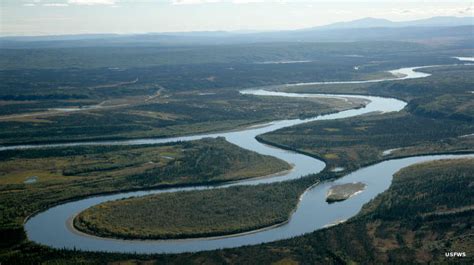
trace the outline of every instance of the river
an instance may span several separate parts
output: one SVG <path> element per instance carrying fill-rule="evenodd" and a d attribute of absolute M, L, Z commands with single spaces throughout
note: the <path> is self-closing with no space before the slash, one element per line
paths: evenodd
<path fill-rule="evenodd" d="M 109 195 L 95 196 L 58 205 L 31 217 L 25 222 L 25 229 L 30 240 L 51 247 L 95 251 L 138 253 L 176 253 L 200 251 L 251 245 L 299 236 L 347 219 L 357 214 L 363 205 L 389 187 L 394 173 L 402 168 L 415 163 L 437 159 L 467 157 L 473 155 L 450 155 L 424 156 L 390 160 L 358 170 L 335 181 L 318 184 L 310 188 L 303 194 L 297 207 L 288 222 L 282 225 L 249 233 L 223 237 L 175 240 L 125 240 L 101 238 L 81 233 L 70 226 L 71 219 L 80 212 L 92 206 L 105 202 L 124 198 L 169 192 L 223 188 L 238 185 L 252 185 L 290 180 L 317 173 L 323 170 L 325 166 L 324 162 L 305 155 L 262 144 L 254 138 L 258 135 L 287 127 L 312 121 L 346 118 L 373 112 L 392 112 L 399 111 L 405 107 L 406 103 L 397 99 L 354 95 L 301 94 L 255 90 L 245 90 L 240 93 L 262 96 L 305 97 L 328 97 L 365 99 L 369 102 L 364 108 L 348 110 L 307 119 L 279 120 L 237 131 L 160 139 L 146 139 L 115 141 L 84 142 L 38 145 L 25 145 L 0 147 L 0 150 L 62 147 L 84 145 L 137 145 L 196 140 L 208 137 L 225 137 L 227 141 L 249 150 L 279 158 L 293 165 L 293 169 L 285 174 L 264 178 L 243 180 L 222 185 L 161 189 L 146 191 L 126 192 Z M 343 202 L 328 204 L 325 200 L 326 193 L 331 185 L 349 182 L 362 182 L 368 185 L 363 192 Z M 390 80 L 428 77 L 430 74 L 414 71 L 423 67 L 411 67 L 390 71 L 396 78 L 362 81 L 350 81 L 337 83 L 356 83 L 379 82 Z"/>

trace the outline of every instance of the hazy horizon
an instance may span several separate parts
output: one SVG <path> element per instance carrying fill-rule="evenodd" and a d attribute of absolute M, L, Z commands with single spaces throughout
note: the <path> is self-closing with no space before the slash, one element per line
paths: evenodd
<path fill-rule="evenodd" d="M 399 1 L 395 3 L 387 1 L 303 1 L 269 0 L 173 0 L 132 2 L 125 0 L 33 0 L 15 1 L 7 0 L 0 3 L 1 17 L 0 36 L 28 36 L 51 35 L 94 34 L 114 33 L 119 34 L 127 34 L 208 31 L 267 31 L 300 29 L 324 25 L 336 22 L 349 21 L 369 17 L 388 19 L 394 21 L 406 21 L 441 16 L 450 16 L 465 17 L 474 15 L 473 3 L 469 1 L 443 2 L 439 1 Z"/>

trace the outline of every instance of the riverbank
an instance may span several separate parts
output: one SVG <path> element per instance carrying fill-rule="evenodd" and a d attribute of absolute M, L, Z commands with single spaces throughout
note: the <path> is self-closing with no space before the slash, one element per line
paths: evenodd
<path fill-rule="evenodd" d="M 320 119 L 334 119 L 355 116 L 376 111 L 397 111 L 404 107 L 406 103 L 391 99 L 373 97 L 353 96 L 347 97 L 365 98 L 371 101 L 365 108 L 351 110 L 342 112 L 304 120 L 291 120 L 271 123 L 269 126 L 262 128 L 256 128 L 238 132 L 224 134 L 227 140 L 242 147 L 264 154 L 271 154 L 277 157 L 280 157 L 288 162 L 295 164 L 295 170 L 288 176 L 267 180 L 264 183 L 268 183 L 298 178 L 304 175 L 305 172 L 314 173 L 314 166 L 309 166 L 315 162 L 314 159 L 310 159 L 300 154 L 292 154 L 294 160 L 288 160 L 288 152 L 282 152 L 281 157 L 279 152 L 275 152 L 277 149 L 264 146 L 255 140 L 255 136 L 267 132 L 281 128 Z M 286 229 L 287 226 L 291 226 L 291 222 L 286 225 L 276 228 L 276 230 L 281 228 Z M 260 233 L 256 234 L 252 234 L 257 241 L 260 236 Z M 248 184 L 254 184 L 263 182 L 257 181 L 253 182 L 249 180 Z M 265 234 L 266 232 L 273 234 L 275 230 L 269 230 L 262 233 Z M 101 198 L 102 203 L 111 199 Z M 310 95 L 310 97 L 320 97 L 320 95 Z M 338 95 L 335 97 L 344 97 L 344 95 Z M 240 185 L 246 185 L 244 180 Z M 97 200 L 93 200 L 96 202 L 92 205 L 98 204 Z M 282 95 L 292 97 L 293 95 L 286 95 Z M 197 242 L 191 242 L 192 245 Z M 217 243 L 217 239 L 213 244 Z M 299 95 L 294 96 L 299 98 Z M 120 197 L 115 196 L 116 199 Z"/>
<path fill-rule="evenodd" d="M 405 103 L 401 103 L 391 99 L 372 97 L 365 97 L 372 101 L 368 106 L 362 109 L 352 110 L 316 118 L 312 119 L 283 121 L 280 123 L 275 122 L 268 126 L 263 128 L 252 129 L 248 131 L 244 131 L 233 133 L 225 134 L 226 139 L 242 147 L 257 150 L 257 152 L 262 153 L 268 152 L 268 154 L 275 154 L 275 151 L 280 152 L 276 149 L 262 146 L 255 140 L 255 136 L 266 132 L 275 130 L 280 128 L 320 119 L 339 119 L 345 117 L 350 117 L 376 111 L 380 111 L 380 105 L 387 109 L 382 109 L 383 112 L 399 110 L 405 106 Z M 269 180 L 267 179 L 265 183 L 287 180 L 301 177 L 306 172 L 314 172 L 314 166 L 310 166 L 316 162 L 314 159 L 308 159 L 304 156 L 296 154 L 292 154 L 295 158 L 295 170 L 287 176 L 282 177 Z M 288 225 L 281 226 L 274 230 L 265 231 L 261 234 L 267 234 L 274 236 L 276 230 L 284 230 L 293 225 L 293 223 L 289 221 Z M 244 181 L 239 185 L 263 183 L 259 181 Z M 114 196 L 115 197 L 103 197 L 99 200 L 106 201 L 112 198 L 117 199 L 121 196 Z M 97 197 L 92 200 L 88 200 L 91 206 L 97 203 Z M 135 194 L 143 197 L 144 193 L 135 193 Z M 213 242 L 213 244 L 222 243 L 226 244 L 221 241 L 219 242 Z M 281 155 L 285 154 L 286 157 L 288 153 L 283 151 Z M 298 209 L 293 216 L 293 217 L 298 215 Z M 129 196 L 132 194 L 122 194 L 122 196 Z M 240 135 L 245 135 L 245 137 L 239 138 Z M 371 104 L 375 101 L 379 102 L 376 104 Z M 304 194 L 311 194 L 311 192 L 307 192 Z M 80 207 L 87 207 L 86 204 Z M 311 95 L 317 97 L 320 95 Z M 307 229 L 307 227 L 302 227 L 303 229 Z M 256 240 L 262 240 L 255 237 Z M 191 245 L 196 244 L 193 241 Z M 294 221 L 295 217 L 290 220 Z M 251 236 L 257 235 L 256 233 Z M 258 236 L 261 236 L 259 232 Z"/>

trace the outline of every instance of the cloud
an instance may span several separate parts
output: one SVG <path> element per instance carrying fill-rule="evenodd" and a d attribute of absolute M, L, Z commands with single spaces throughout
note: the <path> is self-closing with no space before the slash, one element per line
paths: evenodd
<path fill-rule="evenodd" d="M 257 3 L 261 3 L 266 1 L 262 0 L 233 0 L 232 3 L 237 4 L 242 4 Z M 276 2 L 278 1 L 273 1 Z"/>
<path fill-rule="evenodd" d="M 33 7 L 38 5 L 39 3 L 40 5 L 41 0 L 32 0 L 28 1 L 23 1 L 28 3 L 23 3 L 22 6 L 29 7 Z"/>
<path fill-rule="evenodd" d="M 64 7 L 72 5 L 92 6 L 93 5 L 104 5 L 112 7 L 118 7 L 117 2 L 121 1 L 119 0 L 62 0 L 64 1 L 58 0 L 61 2 L 54 2 L 38 0 L 31 0 L 26 3 L 22 4 L 23 6 L 28 7 L 42 6 L 47 7 Z"/>
<path fill-rule="evenodd" d="M 201 4 L 210 3 L 214 3 L 223 2 L 219 0 L 173 0 L 172 3 L 174 5 L 190 5 Z"/>
<path fill-rule="evenodd" d="M 70 4 L 77 5 L 115 5 L 117 2 L 117 0 L 68 0 L 69 5 Z"/>
<path fill-rule="evenodd" d="M 44 4 L 43 5 L 43 6 L 48 7 L 65 7 L 69 5 L 65 3 L 46 3 Z"/>
<path fill-rule="evenodd" d="M 200 4 L 219 3 L 223 3 L 242 4 L 263 3 L 287 3 L 290 1 L 286 0 L 171 0 L 171 4 L 176 5 L 193 5 Z"/>

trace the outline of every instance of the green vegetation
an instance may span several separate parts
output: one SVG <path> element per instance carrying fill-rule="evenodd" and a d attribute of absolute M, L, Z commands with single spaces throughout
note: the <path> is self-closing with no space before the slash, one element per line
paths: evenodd
<path fill-rule="evenodd" d="M 330 167 L 344 167 L 348 172 L 365 165 L 374 163 L 382 159 L 393 157 L 427 153 L 440 153 L 452 151 L 472 151 L 474 147 L 474 137 L 458 137 L 474 132 L 474 127 L 473 123 L 449 119 L 434 119 L 417 116 L 403 111 L 398 113 L 359 117 L 355 118 L 327 121 L 320 121 L 299 125 L 262 135 L 259 138 L 266 142 L 275 143 L 286 148 L 303 151 L 323 158 L 328 162 Z M 390 153 L 384 155 L 385 150 L 400 148 Z"/>
<path fill-rule="evenodd" d="M 260 136 L 260 140 L 290 149 L 302 151 L 323 158 L 328 162 L 330 167 L 344 167 L 346 172 L 386 158 L 431 153 L 439 153 L 457 151 L 474 151 L 474 137 L 468 136 L 474 132 L 472 105 L 474 97 L 470 88 L 474 83 L 474 79 L 471 74 L 473 66 L 451 66 L 424 69 L 423 71 L 432 72 L 433 76 L 421 79 L 385 82 L 375 84 L 320 86 L 311 86 L 299 88 L 286 88 L 300 92 L 310 92 L 364 93 L 401 98 L 408 101 L 407 108 L 399 113 L 391 113 L 380 115 L 368 115 L 355 118 L 338 120 L 313 122 L 279 130 Z M 395 149 L 388 153 L 385 151 Z"/>
<path fill-rule="evenodd" d="M 102 139 L 161 137 L 231 129 L 268 120 L 311 116 L 359 105 L 327 100 L 310 103 L 302 99 L 265 99 L 239 95 L 236 90 L 251 87 L 313 81 L 354 80 L 369 79 L 387 74 L 382 71 L 402 66 L 415 65 L 420 61 L 432 64 L 454 63 L 458 61 L 418 44 L 394 42 L 354 43 L 311 43 L 181 47 L 60 48 L 56 49 L 6 49 L 0 61 L 0 107 L 0 145 L 23 143 Z M 286 64 L 258 64 L 262 62 L 299 59 L 312 61 L 308 63 Z M 60 108 L 76 108 L 80 111 L 69 112 L 58 110 Z M 354 71 L 356 65 L 361 66 Z"/>
<path fill-rule="evenodd" d="M 413 166 L 403 170 L 397 174 L 390 188 L 364 207 L 363 212 L 346 223 L 300 237 L 257 246 L 194 254 L 185 254 L 174 256 L 159 256 L 146 258 L 157 263 L 166 262 L 170 263 L 243 264 L 253 263 L 264 264 L 280 263 L 299 264 L 409 264 L 415 264 L 459 262 L 469 264 L 474 260 L 472 254 L 468 254 L 474 245 L 471 234 L 473 219 L 473 190 L 468 188 L 474 180 L 474 164 L 472 159 L 454 160 L 438 161 Z M 443 254 L 447 251 L 465 251 L 469 257 L 462 259 L 449 259 Z"/>
<path fill-rule="evenodd" d="M 24 151 L 5 151 L 0 153 L 0 183 L 5 185 L 14 184 L 21 184 L 30 176 L 38 176 L 38 183 L 61 182 L 66 182 L 113 177 L 117 179 L 132 175 L 139 174 L 150 170 L 154 168 L 160 168 L 166 166 L 173 161 L 177 159 L 183 159 L 186 153 L 182 152 L 179 148 L 191 148 L 197 144 L 187 144 L 187 147 L 182 144 L 175 144 L 167 146 L 138 146 L 132 147 L 128 146 L 122 147 L 113 146 L 109 147 L 83 147 L 52 149 L 40 149 Z"/>
<path fill-rule="evenodd" d="M 104 203 L 85 210 L 74 219 L 74 226 L 79 230 L 99 236 L 125 238 L 158 239 L 200 237 L 216 236 L 243 232 L 281 223 L 287 221 L 291 212 L 296 206 L 299 197 L 306 187 L 306 182 L 286 182 L 273 185 L 239 186 L 230 188 L 154 195 L 137 198 L 127 199 Z"/>
<path fill-rule="evenodd" d="M 361 101 L 345 103 L 339 100 L 296 99 L 240 95 L 237 90 L 248 87 L 269 86 L 296 82 L 367 79 L 384 75 L 383 71 L 408 66 L 457 63 L 451 56 L 472 54 L 472 49 L 442 50 L 418 44 L 386 43 L 315 43 L 182 47 L 105 47 L 46 49 L 12 49 L 0 51 L 0 145 L 33 143 L 176 136 L 237 128 L 269 120 L 310 116 L 360 106 Z M 472 219 L 472 194 L 468 191 L 472 181 L 472 162 L 445 162 L 428 174 L 424 167 L 401 172 L 388 192 L 364 208 L 363 214 L 341 225 L 292 239 L 250 247 L 181 255 L 146 255 L 94 253 L 52 249 L 27 241 L 22 225 L 25 216 L 67 200 L 99 193 L 177 185 L 218 182 L 276 172 L 289 167 L 281 162 L 239 150 L 220 139 L 155 146 L 77 147 L 0 152 L 0 172 L 9 172 L 0 176 L 0 263 L 5 264 L 79 264 L 129 263 L 224 264 L 282 264 L 407 263 L 446 262 L 444 251 L 474 247 L 468 233 Z M 286 219 L 302 191 L 316 181 L 332 178 L 383 159 L 423 153 L 470 152 L 474 150 L 472 99 L 472 66 L 451 66 L 425 69 L 435 74 L 429 78 L 357 85 L 341 85 L 286 87 L 285 90 L 336 93 L 358 93 L 402 98 L 408 102 L 406 111 L 331 121 L 320 121 L 263 135 L 260 140 L 323 158 L 328 162 L 329 169 L 343 166 L 346 171 L 335 173 L 326 172 L 292 182 L 252 187 L 233 188 L 229 194 L 218 194 L 221 190 L 187 193 L 190 199 L 212 197 L 210 211 L 223 219 L 212 220 L 217 232 L 199 222 L 177 223 L 180 227 L 202 229 L 208 233 L 233 233 L 276 223 Z M 313 62 L 294 64 L 258 64 L 262 61 L 309 60 Z M 239 206 L 231 220 L 218 211 L 232 206 Z M 272 203 L 273 198 L 285 201 L 272 211 L 261 208 Z M 193 212 L 192 201 L 175 201 Z M 244 211 L 246 207 L 253 215 L 263 219 L 250 220 Z M 35 184 L 22 183 L 34 175 L 39 178 Z M 76 112 L 65 112 L 56 108 L 78 108 Z M 410 178 L 411 170 L 420 175 L 425 178 Z M 220 196 L 228 196 L 234 204 L 227 204 Z M 423 208 L 408 204 L 418 200 Z M 385 156 L 385 150 L 398 148 Z M 163 201 L 158 207 L 171 207 Z M 399 214 L 406 208 L 409 215 Z M 421 182 L 429 177 L 435 181 Z M 453 185 L 445 185 L 448 178 Z"/>
<path fill-rule="evenodd" d="M 12 230 L 21 235 L 23 220 L 29 215 L 59 202 L 100 193 L 175 185 L 190 185 L 220 182 L 262 176 L 289 169 L 289 165 L 273 157 L 264 156 L 240 148 L 227 142 L 221 138 L 156 146 L 95 146 L 29 150 L 1 151 L 0 164 L 1 173 L 0 206 L 0 229 L 1 233 Z M 23 183 L 29 176 L 38 176 L 38 182 L 31 184 Z"/>
<path fill-rule="evenodd" d="M 458 96 L 462 95 L 470 99 L 470 88 L 474 83 L 474 78 L 472 77 L 473 65 L 449 65 L 435 67 L 423 68 L 416 70 L 426 73 L 431 73 L 432 75 L 425 78 L 400 80 L 398 81 L 388 81 L 376 83 L 346 84 L 307 85 L 297 86 L 274 86 L 275 89 L 291 92 L 306 93 L 332 93 L 355 94 L 366 94 L 400 98 L 406 101 L 410 101 L 417 98 L 425 98 L 431 101 L 436 97 L 447 94 L 452 94 Z M 417 66 L 424 65 L 429 65 L 429 63 L 418 63 Z M 390 70 L 396 69 L 392 67 Z"/>
<path fill-rule="evenodd" d="M 163 184 L 179 184 L 234 180 L 262 176 L 288 169 L 289 165 L 273 157 L 260 155 L 240 148 L 227 142 L 222 138 L 213 139 L 210 138 L 191 142 L 173 143 L 162 145 L 123 146 L 89 146 L 57 149 L 53 148 L 26 150 L 18 150 L 4 151 L 0 153 L 0 184 L 20 184 L 29 175 L 37 175 L 40 182 L 57 181 L 70 181 L 113 177 L 117 180 L 123 177 L 127 182 L 144 180 L 148 185 Z M 260 165 L 266 163 L 266 168 Z"/>
<path fill-rule="evenodd" d="M 167 255 L 141 255 L 79 252 L 66 250 L 56 250 L 27 243 L 18 246 L 1 255 L 0 259 L 8 263 L 53 263 L 70 264 L 85 263 L 92 264 L 117 263 L 141 264 L 145 263 L 154 264 L 245 264 L 253 263 L 264 264 L 355 264 L 359 263 L 370 264 L 425 264 L 430 262 L 436 264 L 445 264 L 451 262 L 470 264 L 474 261 L 469 251 L 474 247 L 474 242 L 470 234 L 473 217 L 474 196 L 469 188 L 474 180 L 474 164 L 472 159 L 451 160 L 437 161 L 411 166 L 397 173 L 390 188 L 364 207 L 360 214 L 347 222 L 334 227 L 318 231 L 300 237 L 261 245 L 214 251 L 210 251 L 191 254 Z M 468 256 L 462 259 L 445 258 L 444 253 L 449 251 L 465 251 Z"/>
<path fill-rule="evenodd" d="M 470 65 L 454 65 L 420 69 L 420 71 L 433 74 L 427 78 L 377 83 L 355 84 L 315 85 L 292 87 L 275 87 L 275 89 L 291 92 L 308 93 L 334 93 L 357 94 L 366 94 L 400 98 L 409 102 L 407 108 L 410 112 L 432 118 L 449 118 L 470 121 L 474 120 L 473 103 L 474 95 L 471 88 L 474 86 L 474 79 L 472 74 L 474 66 Z"/>
<path fill-rule="evenodd" d="M 428 46 L 406 42 L 392 42 L 370 42 L 326 43 L 271 43 L 231 45 L 164 46 L 160 47 L 154 44 L 150 47 L 93 47 L 26 49 L 0 49 L 3 56 L 0 59 L 0 69 L 4 70 L 21 69 L 49 69 L 72 68 L 82 68 L 86 69 L 107 67 L 116 68 L 126 68 L 143 67 L 164 65 L 168 66 L 189 64 L 204 65 L 223 63 L 250 63 L 272 61 L 299 60 L 318 60 L 330 58 L 337 58 L 345 55 L 358 54 L 365 56 L 376 56 L 383 53 L 416 53 L 419 57 L 421 52 L 427 52 Z M 358 58 L 344 56 L 346 60 L 353 60 Z"/>
<path fill-rule="evenodd" d="M 474 164 L 472 159 L 468 160 L 452 160 L 432 162 L 407 168 L 396 175 L 391 187 L 366 206 L 361 214 L 343 224 L 296 238 L 262 245 L 227 250 L 175 256 L 167 256 L 147 257 L 158 263 L 163 262 L 176 263 L 243 264 L 255 262 L 259 264 L 285 263 L 296 264 L 408 264 L 423 264 L 430 263 L 443 264 L 451 262 L 472 263 L 474 257 L 470 253 L 474 243 L 471 235 L 473 219 L 473 191 L 468 188 L 474 180 Z M 447 251 L 465 251 L 469 257 L 462 259 L 449 259 L 443 254 Z"/>
<path fill-rule="evenodd" d="M 162 167 L 156 167 L 126 177 L 127 183 L 132 183 L 141 185 L 174 184 L 213 183 L 218 182 L 231 181 L 248 178 L 264 176 L 290 169 L 290 165 L 283 161 L 271 156 L 261 155 L 251 151 L 247 151 L 225 141 L 223 137 L 216 140 L 203 140 L 196 148 L 192 148 L 192 144 L 188 142 L 183 143 L 184 151 L 184 157 L 180 159 L 174 159 Z"/>
<path fill-rule="evenodd" d="M 247 95 L 240 95 L 237 91 L 219 90 L 202 94 L 200 91 L 190 91 L 169 94 L 165 91 L 153 99 L 148 100 L 142 97 L 136 97 L 124 102 L 117 99 L 109 108 L 106 104 L 103 108 L 72 112 L 64 112 L 30 117 L 14 116 L 10 119 L 0 120 L 0 144 L 6 144 L 36 142 L 53 142 L 80 140 L 93 140 L 136 138 L 162 137 L 228 130 L 270 120 L 285 118 L 307 117 L 362 105 L 360 101 L 348 102 L 334 99 L 330 100 L 317 99 L 313 100 L 270 97 L 265 98 Z M 23 102 L 21 107 L 28 108 Z M 116 92 L 121 90 L 114 87 Z"/>

